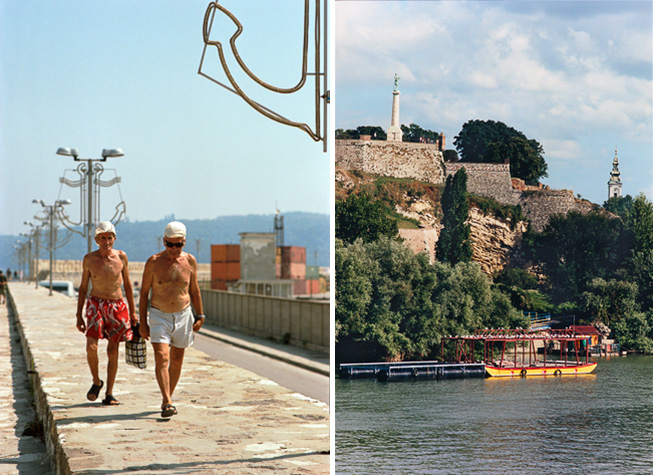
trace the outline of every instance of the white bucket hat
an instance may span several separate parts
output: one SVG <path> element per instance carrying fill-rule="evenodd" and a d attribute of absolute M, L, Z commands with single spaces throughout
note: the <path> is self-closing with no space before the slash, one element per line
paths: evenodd
<path fill-rule="evenodd" d="M 165 229 L 164 234 L 165 238 L 186 238 L 186 226 L 182 223 L 177 221 L 173 221 L 168 224 Z"/>
<path fill-rule="evenodd" d="M 96 238 L 99 234 L 106 233 L 113 233 L 114 237 L 116 237 L 117 236 L 114 225 L 109 221 L 105 221 L 98 223 L 98 224 L 95 230 L 95 234 Z"/>

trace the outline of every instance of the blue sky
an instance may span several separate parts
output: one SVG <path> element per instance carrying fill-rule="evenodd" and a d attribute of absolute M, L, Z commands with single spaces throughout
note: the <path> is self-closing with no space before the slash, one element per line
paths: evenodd
<path fill-rule="evenodd" d="M 335 7 L 336 127 L 345 129 L 363 125 L 378 125 L 387 130 L 390 124 L 394 73 L 398 74 L 401 94 L 401 124 L 414 122 L 424 128 L 446 133 L 448 148 L 454 149 L 453 140 L 466 121 L 474 119 L 501 121 L 543 144 L 549 176 L 541 181 L 556 189 L 569 189 L 595 203 L 602 204 L 607 198 L 607 185 L 616 146 L 618 152 L 624 194 L 653 196 L 653 36 L 653 2 L 647 1 L 580 1 L 453 1 L 413 2 L 337 1 Z"/>
<path fill-rule="evenodd" d="M 274 213 L 277 207 L 284 211 L 330 212 L 331 183 L 329 155 L 303 131 L 273 122 L 252 109 L 238 97 L 197 74 L 203 48 L 202 25 L 208 1 L 53 1 L 35 0 L 27 2 L 0 0 L 0 235 L 27 232 L 24 220 L 32 220 L 39 208 L 31 199 L 42 199 L 49 204 L 62 197 L 73 200 L 68 213 L 79 218 L 79 190 L 59 185 L 59 177 L 78 179 L 74 159 L 54 154 L 59 147 L 77 147 L 82 158 L 99 158 L 103 148 L 121 148 L 126 155 L 106 161 L 103 179 L 122 176 L 120 186 L 101 189 L 102 219 L 109 219 L 121 198 L 127 203 L 127 217 L 132 221 L 157 220 L 173 214 L 178 218 L 198 219 L 229 215 Z M 245 30 L 238 40 L 238 51 L 250 69 L 267 82 L 284 88 L 295 85 L 300 74 L 303 32 L 303 1 L 295 0 L 279 3 L 250 0 L 221 0 L 242 22 Z M 311 123 L 314 116 L 312 89 L 305 86 L 297 95 L 261 94 L 261 87 L 239 75 L 239 83 L 256 100 L 294 121 Z M 207 52 L 204 71 L 226 83 L 214 48 Z M 211 37 L 227 42 L 235 29 L 231 23 L 216 19 Z"/>

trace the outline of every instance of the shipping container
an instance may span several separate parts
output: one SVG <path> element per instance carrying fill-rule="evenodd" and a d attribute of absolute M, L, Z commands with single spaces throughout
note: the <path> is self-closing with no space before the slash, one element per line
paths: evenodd
<path fill-rule="evenodd" d="M 306 268 L 305 264 L 301 263 L 282 263 L 281 266 L 280 278 L 283 279 L 293 279 L 291 280 L 306 279 Z"/>
<path fill-rule="evenodd" d="M 211 262 L 240 262 L 240 244 L 215 244 L 211 246 Z"/>
<path fill-rule="evenodd" d="M 280 248 L 281 250 L 281 263 L 306 263 L 306 248 L 299 246 L 285 246 Z"/>
<path fill-rule="evenodd" d="M 213 279 L 211 282 L 211 289 L 216 290 L 222 290 L 226 291 L 227 289 L 227 283 L 225 280 L 219 279 Z"/>
<path fill-rule="evenodd" d="M 213 262 L 211 265 L 211 280 L 218 279 L 229 281 L 234 281 L 239 280 L 241 276 L 240 263 L 238 262 Z"/>

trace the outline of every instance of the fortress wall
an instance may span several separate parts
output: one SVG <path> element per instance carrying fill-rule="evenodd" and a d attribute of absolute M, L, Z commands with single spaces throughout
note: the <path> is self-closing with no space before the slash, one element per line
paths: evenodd
<path fill-rule="evenodd" d="M 509 164 L 473 163 L 466 163 L 458 162 L 456 163 L 446 163 L 446 176 L 454 175 L 460 168 L 465 168 L 468 177 L 467 182 L 467 191 L 473 194 L 492 198 L 503 204 L 515 205 L 519 203 L 520 192 L 513 189 Z"/>
<path fill-rule="evenodd" d="M 523 213 L 530 219 L 535 230 L 540 232 L 553 214 L 565 214 L 572 210 L 586 213 L 595 208 L 590 202 L 575 199 L 572 191 L 566 190 L 537 189 L 533 190 L 516 180 L 519 189 L 513 188 L 513 180 L 510 175 L 510 166 L 506 163 L 489 164 L 485 163 L 445 163 L 437 145 L 429 144 L 359 140 L 336 140 L 336 165 L 346 170 L 354 169 L 373 174 L 398 178 L 410 178 L 434 184 L 444 184 L 445 177 L 456 173 L 463 166 L 468 174 L 467 189 L 470 193 L 491 198 L 503 204 L 512 205 L 521 205 Z M 421 242 L 415 246 L 423 246 Z"/>
<path fill-rule="evenodd" d="M 436 144 L 430 144 L 358 140 L 336 140 L 335 156 L 336 160 L 336 165 L 346 170 L 356 169 L 368 173 L 384 176 L 399 178 L 410 178 L 425 182 L 436 184 L 442 184 L 444 180 L 443 154 Z"/>
<path fill-rule="evenodd" d="M 587 201 L 577 200 L 574 196 L 572 191 L 568 190 L 541 190 L 539 191 L 523 192 L 519 202 L 525 215 L 530 219 L 534 230 L 538 231 L 542 231 L 548 222 L 551 216 L 558 214 L 566 214 L 571 211 L 577 211 L 584 214 L 593 210 L 596 206 Z"/>

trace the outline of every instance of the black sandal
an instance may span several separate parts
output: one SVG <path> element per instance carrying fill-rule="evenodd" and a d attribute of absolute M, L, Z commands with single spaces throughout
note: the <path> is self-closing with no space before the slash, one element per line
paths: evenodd
<path fill-rule="evenodd" d="M 112 395 L 106 395 L 105 399 L 102 402 L 103 405 L 112 406 L 118 405 L 120 404 L 118 400 Z"/>
<path fill-rule="evenodd" d="M 98 385 L 92 384 L 92 385 L 87 394 L 87 399 L 90 401 L 94 401 L 98 398 L 100 391 L 104 384 L 104 383 L 101 379 L 101 381 L 100 385 Z"/>
<path fill-rule="evenodd" d="M 177 410 L 174 405 L 170 404 L 166 404 L 162 409 L 161 416 L 167 418 L 177 414 Z"/>

